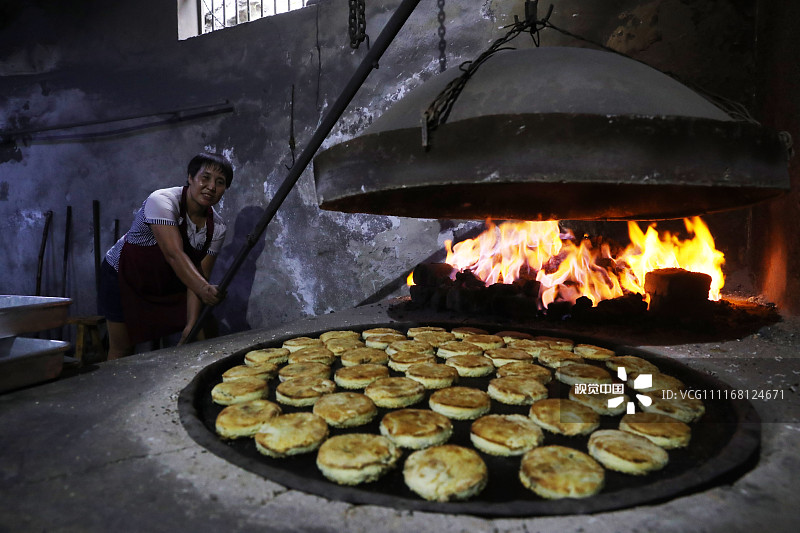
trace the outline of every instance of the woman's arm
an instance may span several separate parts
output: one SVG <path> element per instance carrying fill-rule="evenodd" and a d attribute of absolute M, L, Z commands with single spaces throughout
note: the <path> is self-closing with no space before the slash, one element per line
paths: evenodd
<path fill-rule="evenodd" d="M 187 338 L 199 316 L 201 308 L 201 300 L 191 291 L 187 291 L 187 321 L 180 340 L 179 345 L 184 344 Z M 217 256 L 208 254 L 201 262 L 201 269 L 205 278 L 209 279 Z"/>
<path fill-rule="evenodd" d="M 160 249 L 168 263 L 188 289 L 207 305 L 216 305 L 220 300 L 216 286 L 209 284 L 207 280 L 195 266 L 183 250 L 183 244 L 179 230 L 176 226 L 157 224 L 150 225 Z"/>

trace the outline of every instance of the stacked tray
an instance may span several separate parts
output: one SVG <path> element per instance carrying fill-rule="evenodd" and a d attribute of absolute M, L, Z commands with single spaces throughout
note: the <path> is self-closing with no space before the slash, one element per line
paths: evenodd
<path fill-rule="evenodd" d="M 0 295 L 0 393 L 56 378 L 61 372 L 63 365 L 63 352 L 69 348 L 69 343 L 61 341 L 21 337 L 19 335 L 38 332 L 60 327 L 66 322 L 68 309 L 72 299 L 65 298 L 10 295 Z"/>

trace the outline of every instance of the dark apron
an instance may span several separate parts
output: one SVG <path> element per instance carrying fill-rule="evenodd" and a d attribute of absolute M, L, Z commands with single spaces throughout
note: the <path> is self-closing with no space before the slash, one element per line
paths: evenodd
<path fill-rule="evenodd" d="M 158 339 L 162 337 L 182 330 L 186 325 L 186 287 L 166 260 L 158 245 L 150 246 L 142 246 L 125 242 L 121 252 L 119 266 L 119 282 L 122 307 L 130 341 L 134 344 Z M 183 186 L 180 204 L 180 212 L 181 222 L 178 227 L 183 243 L 183 250 L 202 274 L 201 261 L 206 255 L 213 236 L 214 226 L 212 209 L 209 207 L 206 214 L 206 240 L 200 249 L 193 248 L 189 242 L 187 231 L 186 199 L 187 187 Z"/>

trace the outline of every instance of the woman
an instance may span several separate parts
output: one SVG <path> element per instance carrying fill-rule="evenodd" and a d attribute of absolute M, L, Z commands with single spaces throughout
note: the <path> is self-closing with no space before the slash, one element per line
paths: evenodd
<path fill-rule="evenodd" d="M 129 231 L 107 252 L 102 267 L 99 301 L 100 312 L 106 316 L 109 339 L 108 360 L 132 354 L 137 343 L 157 340 L 164 336 L 183 330 L 180 343 L 184 342 L 198 317 L 202 302 L 213 306 L 221 300 L 217 287 L 207 283 L 215 260 L 224 240 L 226 227 L 214 208 L 232 182 L 233 170 L 230 162 L 220 154 L 200 153 L 189 162 L 186 186 L 155 190 L 142 204 Z"/>

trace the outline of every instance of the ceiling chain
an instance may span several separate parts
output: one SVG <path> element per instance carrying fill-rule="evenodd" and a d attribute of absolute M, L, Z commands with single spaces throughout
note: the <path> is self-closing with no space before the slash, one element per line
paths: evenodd
<path fill-rule="evenodd" d="M 367 42 L 367 46 L 369 49 L 369 38 L 366 31 L 365 0 L 349 0 L 349 27 L 350 47 L 356 50 L 365 39 Z"/>
<path fill-rule="evenodd" d="M 463 73 L 448 84 L 423 114 L 422 135 L 422 142 L 424 149 L 429 147 L 430 134 L 439 126 L 445 123 L 457 99 L 469 80 L 483 63 L 496 53 L 503 50 L 514 49 L 505 45 L 524 32 L 530 33 L 535 45 L 539 46 L 539 31 L 549 25 L 548 20 L 554 8 L 551 4 L 544 19 L 537 19 L 536 9 L 537 1 L 527 1 L 525 7 L 525 21 L 520 21 L 515 15 L 515 22 L 505 28 L 511 28 L 506 35 L 494 41 L 490 47 L 474 60 L 462 63 L 459 68 Z"/>

